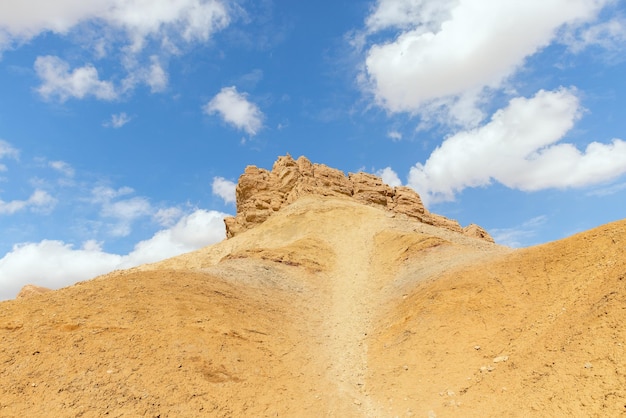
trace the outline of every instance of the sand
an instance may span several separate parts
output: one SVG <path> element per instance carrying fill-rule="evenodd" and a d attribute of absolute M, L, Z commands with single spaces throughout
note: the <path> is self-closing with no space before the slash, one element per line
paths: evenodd
<path fill-rule="evenodd" d="M 418 222 L 349 200 L 309 197 L 298 200 L 257 227 L 221 243 L 159 263 L 113 273 L 60 290 L 0 303 L 0 408 L 1 417 L 202 416 L 473 417 L 626 416 L 626 296 L 626 221 L 613 223 L 564 240 L 527 249 L 513 250 Z"/>

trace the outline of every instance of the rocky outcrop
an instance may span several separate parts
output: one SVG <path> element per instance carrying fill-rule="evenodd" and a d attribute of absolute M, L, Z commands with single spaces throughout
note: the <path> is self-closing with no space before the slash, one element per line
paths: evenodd
<path fill-rule="evenodd" d="M 464 228 L 463 229 L 463 234 L 473 237 L 483 239 L 490 242 L 495 242 L 493 238 L 481 227 L 475 224 L 471 224 Z"/>
<path fill-rule="evenodd" d="M 485 230 L 475 225 L 471 225 L 464 229 L 454 220 L 430 213 L 424 206 L 420 197 L 413 189 L 404 186 L 392 187 L 386 184 L 377 176 L 363 172 L 351 173 L 347 176 L 341 171 L 322 164 L 314 164 L 302 156 L 295 161 L 290 155 L 278 157 L 271 171 L 253 166 L 248 166 L 240 177 L 236 190 L 237 216 L 225 218 L 227 237 L 230 238 L 263 222 L 273 214 L 303 196 L 309 195 L 330 196 L 353 199 L 363 204 L 383 208 L 397 214 L 401 214 L 417 220 L 421 222 L 493 242 L 493 240 Z"/>
<path fill-rule="evenodd" d="M 28 284 L 27 283 L 20 291 L 16 297 L 16 299 L 21 299 L 28 298 L 35 295 L 46 293 L 51 291 L 51 289 L 44 287 Z"/>

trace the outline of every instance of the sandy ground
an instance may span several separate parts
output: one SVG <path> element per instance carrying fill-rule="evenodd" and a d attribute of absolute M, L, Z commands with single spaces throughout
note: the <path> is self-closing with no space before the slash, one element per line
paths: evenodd
<path fill-rule="evenodd" d="M 626 416 L 626 296 L 626 222 L 615 223 L 551 244 L 515 251 L 426 225 L 348 200 L 302 198 L 258 227 L 219 244 L 163 262 L 115 273 L 60 290 L 0 304 L 0 417 L 148 416 L 153 417 L 209 416 L 465 417 Z"/>

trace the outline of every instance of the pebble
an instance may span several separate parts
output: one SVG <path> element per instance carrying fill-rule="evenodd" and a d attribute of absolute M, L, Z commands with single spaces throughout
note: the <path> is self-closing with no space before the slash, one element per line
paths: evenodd
<path fill-rule="evenodd" d="M 509 358 L 509 357 L 505 355 L 503 356 L 499 356 L 493 359 L 493 362 L 496 363 L 502 362 L 506 362 Z"/>
<path fill-rule="evenodd" d="M 585 363 L 584 367 L 587 369 L 589 369 L 593 367 L 594 366 L 590 363 L 589 362 Z"/>

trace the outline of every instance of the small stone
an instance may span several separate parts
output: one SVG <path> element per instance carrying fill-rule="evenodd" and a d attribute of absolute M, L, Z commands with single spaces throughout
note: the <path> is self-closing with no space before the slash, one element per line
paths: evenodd
<path fill-rule="evenodd" d="M 480 348 L 480 345 L 475 345 L 474 348 L 476 350 L 480 350 L 481 346 Z"/>
<path fill-rule="evenodd" d="M 354 404 L 359 406 L 361 405 L 361 401 L 360 401 L 356 399 L 354 400 Z"/>
<path fill-rule="evenodd" d="M 584 367 L 587 369 L 589 369 L 593 367 L 594 366 L 590 363 L 589 362 L 585 363 Z"/>
<path fill-rule="evenodd" d="M 447 395 L 451 397 L 454 396 L 455 396 L 455 392 L 451 390 L 448 390 L 447 393 Z"/>
<path fill-rule="evenodd" d="M 409 368 L 408 365 L 404 365 L 403 368 L 405 371 L 408 371 Z"/>
<path fill-rule="evenodd" d="M 505 362 L 509 359 L 509 356 L 503 355 L 505 356 L 499 356 L 493 359 L 493 361 L 494 363 Z"/>

